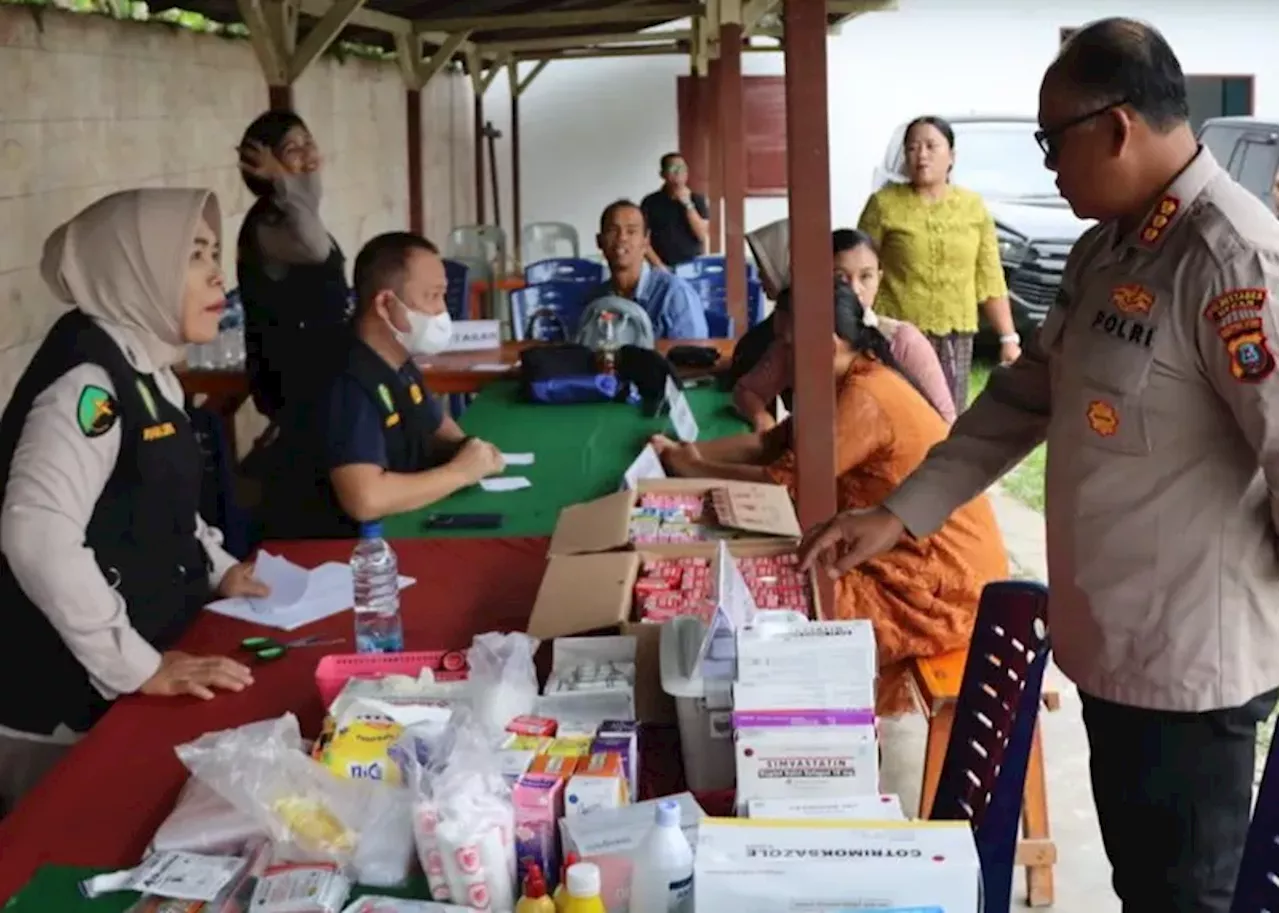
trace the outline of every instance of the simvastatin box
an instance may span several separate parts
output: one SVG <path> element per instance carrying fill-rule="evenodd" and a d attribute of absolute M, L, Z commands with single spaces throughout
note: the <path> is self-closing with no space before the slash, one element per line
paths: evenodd
<path fill-rule="evenodd" d="M 737 802 L 745 807 L 754 799 L 832 799 L 879 794 L 878 751 L 874 724 L 859 725 L 791 726 L 738 730 L 735 743 Z"/>
<path fill-rule="evenodd" d="M 890 822 L 792 821 L 706 818 L 699 827 L 695 867 L 695 907 L 698 913 L 845 913 L 865 910 L 880 913 L 976 913 L 980 908 L 980 866 L 971 830 L 967 822 Z"/>

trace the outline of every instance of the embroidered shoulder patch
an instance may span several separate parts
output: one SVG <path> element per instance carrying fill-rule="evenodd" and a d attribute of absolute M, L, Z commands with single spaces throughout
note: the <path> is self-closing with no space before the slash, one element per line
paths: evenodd
<path fill-rule="evenodd" d="M 108 432 L 118 419 L 118 410 L 116 401 L 109 391 L 97 385 L 87 385 L 82 388 L 78 399 L 76 417 L 79 428 L 86 437 L 92 438 L 100 436 Z"/>
<path fill-rule="evenodd" d="M 422 391 L 418 384 L 412 383 L 409 388 L 410 398 L 415 405 L 421 404 L 424 398 Z"/>
<path fill-rule="evenodd" d="M 1230 371 L 1236 381 L 1244 383 L 1258 383 L 1272 375 L 1276 367 L 1276 358 L 1270 349 L 1263 318 L 1268 292 L 1263 288 L 1242 288 L 1229 290 L 1211 300 L 1203 312 L 1204 318 L 1213 324 L 1228 353 Z"/>

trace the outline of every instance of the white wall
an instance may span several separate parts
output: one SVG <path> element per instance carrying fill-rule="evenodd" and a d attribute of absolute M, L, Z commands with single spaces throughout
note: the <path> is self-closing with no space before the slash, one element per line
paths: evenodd
<path fill-rule="evenodd" d="M 1154 23 L 1172 44 L 1188 74 L 1255 75 L 1255 114 L 1274 117 L 1280 110 L 1280 66 L 1277 55 L 1280 20 L 1276 0 L 1134 0 L 1123 3 L 1088 0 L 1052 4 L 1015 0 L 899 0 L 899 11 L 861 15 L 828 41 L 832 209 L 835 224 L 855 223 L 869 190 L 871 174 L 894 126 L 924 112 L 951 115 L 971 113 L 1035 114 L 1039 80 L 1059 48 L 1059 28 L 1078 26 L 1104 16 L 1129 15 Z M 593 250 L 596 219 L 604 205 L 621 196 L 638 198 L 657 186 L 657 158 L 677 145 L 676 77 L 688 73 L 687 59 L 674 56 L 555 62 L 546 68 L 520 100 L 523 221 L 566 221 L 577 227 L 587 250 Z M 497 148 L 505 228 L 511 231 L 509 95 L 505 78 L 500 78 L 485 96 L 485 116 L 504 132 Z M 748 199 L 745 223 L 749 229 L 786 215 L 786 199 Z M 744 73 L 761 75 L 783 73 L 782 54 L 744 54 Z"/>

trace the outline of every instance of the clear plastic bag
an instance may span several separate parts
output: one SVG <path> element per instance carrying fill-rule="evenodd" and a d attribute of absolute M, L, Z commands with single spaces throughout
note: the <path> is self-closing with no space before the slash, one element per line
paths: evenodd
<path fill-rule="evenodd" d="M 500 739 L 508 722 L 515 717 L 531 713 L 539 693 L 534 657 L 540 641 L 526 634 L 490 632 L 476 636 L 468 653 L 470 690 L 476 721 L 488 734 L 493 745 Z"/>
<path fill-rule="evenodd" d="M 479 719 L 464 711 L 457 713 L 446 731 L 431 739 L 408 735 L 400 747 L 406 764 L 406 782 L 414 792 L 412 812 L 413 832 L 418 854 L 433 900 L 484 909 L 507 910 L 514 908 L 516 870 L 513 807 L 491 743 L 490 736 Z"/>
<path fill-rule="evenodd" d="M 361 879 L 360 865 L 394 855 L 398 846 L 407 866 L 412 852 L 412 839 L 407 817 L 396 809 L 410 798 L 404 791 L 375 782 L 338 778 L 303 752 L 297 718 L 290 714 L 274 720 L 263 721 L 231 730 L 205 734 L 193 742 L 176 747 L 176 753 L 193 775 L 241 812 L 253 819 L 274 842 L 295 844 L 305 855 L 338 863 Z M 360 850 L 363 843 L 378 852 Z"/>
<path fill-rule="evenodd" d="M 265 831 L 255 819 L 236 808 L 205 783 L 192 776 L 185 784 L 171 812 L 153 836 L 150 848 L 150 852 L 183 851 L 213 854 L 238 853 L 249 842 L 257 838 L 265 838 Z"/>

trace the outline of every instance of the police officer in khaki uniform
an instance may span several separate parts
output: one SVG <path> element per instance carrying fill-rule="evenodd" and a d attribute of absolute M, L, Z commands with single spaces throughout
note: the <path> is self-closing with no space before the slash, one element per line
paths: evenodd
<path fill-rule="evenodd" d="M 827 562 L 838 574 L 889 548 L 901 535 L 925 536 L 1042 442 L 1048 445 L 1047 507 L 1051 637 L 1058 666 L 1080 687 L 1090 748 L 1092 789 L 1115 886 L 1126 913 L 1227 911 L 1249 822 L 1257 724 L 1274 708 L 1278 676 L 1276 307 L 1278 225 L 1264 204 L 1231 180 L 1207 150 L 1199 148 L 1189 125 L 1185 79 L 1174 54 L 1157 31 L 1131 20 L 1107 19 L 1077 32 L 1050 68 L 1041 87 L 1039 140 L 1064 196 L 1078 215 L 1099 220 L 1076 244 L 1066 266 L 1061 294 L 1033 346 L 1013 366 L 993 372 L 988 388 L 919 469 L 875 511 L 838 515 L 806 538 L 802 558 Z"/>
<path fill-rule="evenodd" d="M 220 214 L 214 195 L 202 190 L 149 189 L 113 194 L 83 211 L 47 239 L 42 266 L 45 279 L 56 297 L 72 306 L 50 330 L 18 383 L 0 421 L 0 477 L 4 489 L 0 519 L 0 606 L 4 635 L 0 642 L 0 807 L 13 804 L 122 693 L 212 698 L 214 689 L 240 690 L 253 681 L 247 667 L 229 658 L 196 656 L 172 649 L 210 595 L 264 595 L 267 589 L 221 547 L 221 534 L 198 517 L 202 457 L 183 407 L 183 393 L 171 366 L 181 359 L 185 344 L 213 340 L 225 302 L 219 248 Z"/>

